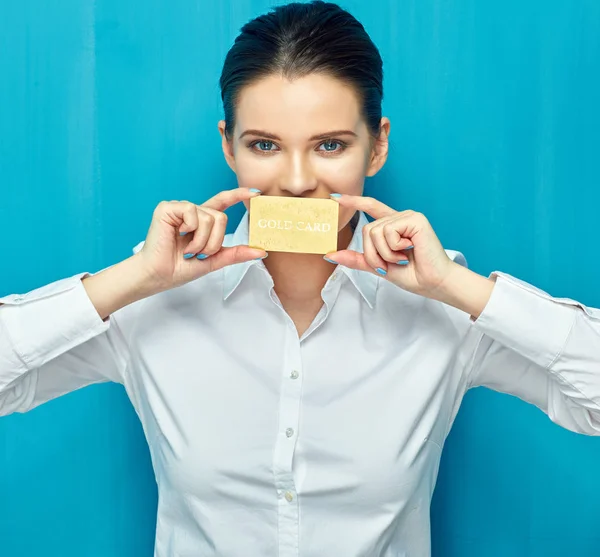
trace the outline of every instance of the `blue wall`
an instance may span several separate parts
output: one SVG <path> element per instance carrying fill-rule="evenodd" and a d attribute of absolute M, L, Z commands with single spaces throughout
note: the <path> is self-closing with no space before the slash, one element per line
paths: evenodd
<path fill-rule="evenodd" d="M 343 4 L 360 18 L 382 51 L 386 72 L 385 113 L 393 119 L 391 159 L 382 173 L 368 184 L 369 193 L 398 208 L 412 208 L 426 212 L 446 247 L 463 250 L 476 272 L 506 271 L 560 296 L 569 296 L 600 308 L 598 241 L 600 196 L 600 2 L 596 0 L 506 0 L 499 2 L 472 0 L 349 0 Z M 272 4 L 265 0 L 23 0 L 2 3 L 0 18 L 0 293 L 25 291 L 79 271 L 94 271 L 123 259 L 144 236 L 154 207 L 161 199 L 201 200 L 235 183 L 223 160 L 216 125 L 221 115 L 217 84 L 221 63 L 240 25 Z M 27 414 L 0 419 L 0 557 L 136 557 L 152 555 L 157 493 L 141 428 L 120 386 L 103 384 L 69 395 Z M 600 441 L 561 430 L 537 410 L 513 398 L 480 389 L 469 393 L 446 446 L 432 512 L 435 557 L 597 557 L 600 553 Z"/>

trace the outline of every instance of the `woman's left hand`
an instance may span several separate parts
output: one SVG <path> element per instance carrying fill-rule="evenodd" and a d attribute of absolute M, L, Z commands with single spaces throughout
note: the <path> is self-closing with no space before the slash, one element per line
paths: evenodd
<path fill-rule="evenodd" d="M 345 250 L 329 253 L 326 258 L 347 267 L 385 276 L 389 281 L 410 292 L 433 298 L 457 265 L 449 258 L 426 217 L 422 214 L 411 210 L 399 212 L 372 198 L 359 196 L 342 195 L 334 198 L 342 206 L 362 211 L 377 219 L 363 228 L 364 254 L 355 251 Z"/>

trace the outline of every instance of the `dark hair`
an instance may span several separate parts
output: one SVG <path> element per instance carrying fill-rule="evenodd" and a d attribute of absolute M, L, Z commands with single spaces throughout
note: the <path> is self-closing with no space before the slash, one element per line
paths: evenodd
<path fill-rule="evenodd" d="M 323 73 L 339 79 L 354 87 L 362 103 L 363 116 L 371 133 L 375 136 L 379 134 L 381 115 L 381 104 L 383 97 L 383 79 L 382 60 L 378 50 L 360 22 L 336 4 L 320 1 L 315 1 L 308 3 L 292 3 L 274 8 L 268 13 L 245 24 L 226 57 L 220 80 L 221 95 L 224 107 L 227 136 L 230 140 L 235 124 L 235 109 L 241 88 L 261 78 L 276 74 L 292 79 L 305 76 L 312 73 Z"/>

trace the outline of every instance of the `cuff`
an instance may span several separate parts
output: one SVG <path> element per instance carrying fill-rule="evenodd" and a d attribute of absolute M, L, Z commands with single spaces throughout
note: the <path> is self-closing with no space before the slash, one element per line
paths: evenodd
<path fill-rule="evenodd" d="M 22 362 L 21 372 L 39 367 L 48 361 L 107 330 L 111 323 L 101 319 L 87 294 L 81 280 L 90 274 L 83 273 L 78 275 L 52 283 L 23 295 L 12 295 L 0 299 L 0 320 L 14 358 Z"/>
<path fill-rule="evenodd" d="M 541 290 L 520 280 L 500 272 L 493 272 L 492 277 L 496 276 L 496 282 L 490 298 L 484 310 L 473 324 L 478 330 L 533 362 L 545 368 L 549 368 L 559 356 L 565 345 L 570 332 L 574 324 L 579 304 L 572 300 L 554 298 Z"/>

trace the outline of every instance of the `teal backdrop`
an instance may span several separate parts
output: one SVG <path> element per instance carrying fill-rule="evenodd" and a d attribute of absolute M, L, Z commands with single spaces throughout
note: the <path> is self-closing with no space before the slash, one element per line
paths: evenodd
<path fill-rule="evenodd" d="M 386 76 L 385 113 L 392 119 L 391 154 L 386 168 L 366 185 L 368 193 L 399 209 L 412 208 L 427 214 L 446 247 L 463 251 L 475 271 L 484 274 L 501 269 L 551 292 L 600 308 L 600 260 L 598 256 L 600 191 L 600 6 L 599 0 L 348 0 L 342 3 L 362 21 L 383 54 Z M 236 183 L 221 154 L 217 123 L 222 114 L 217 85 L 221 64 L 240 26 L 272 5 L 268 0 L 1 0 L 0 9 L 0 293 L 21 292 L 82 271 L 95 271 L 128 257 L 133 246 L 144 238 L 154 206 L 163 198 L 200 201 Z M 141 557 L 152 556 L 156 505 L 156 488 L 143 432 L 121 386 L 100 384 L 66 396 L 28 413 L 0 419 L 0 557 Z M 468 393 L 446 445 L 432 509 L 434 556 L 441 557 L 596 557 L 600 556 L 600 440 L 564 431 L 535 408 L 511 397 L 479 389 Z M 242 214 L 238 208 L 230 213 L 234 225 Z"/>

